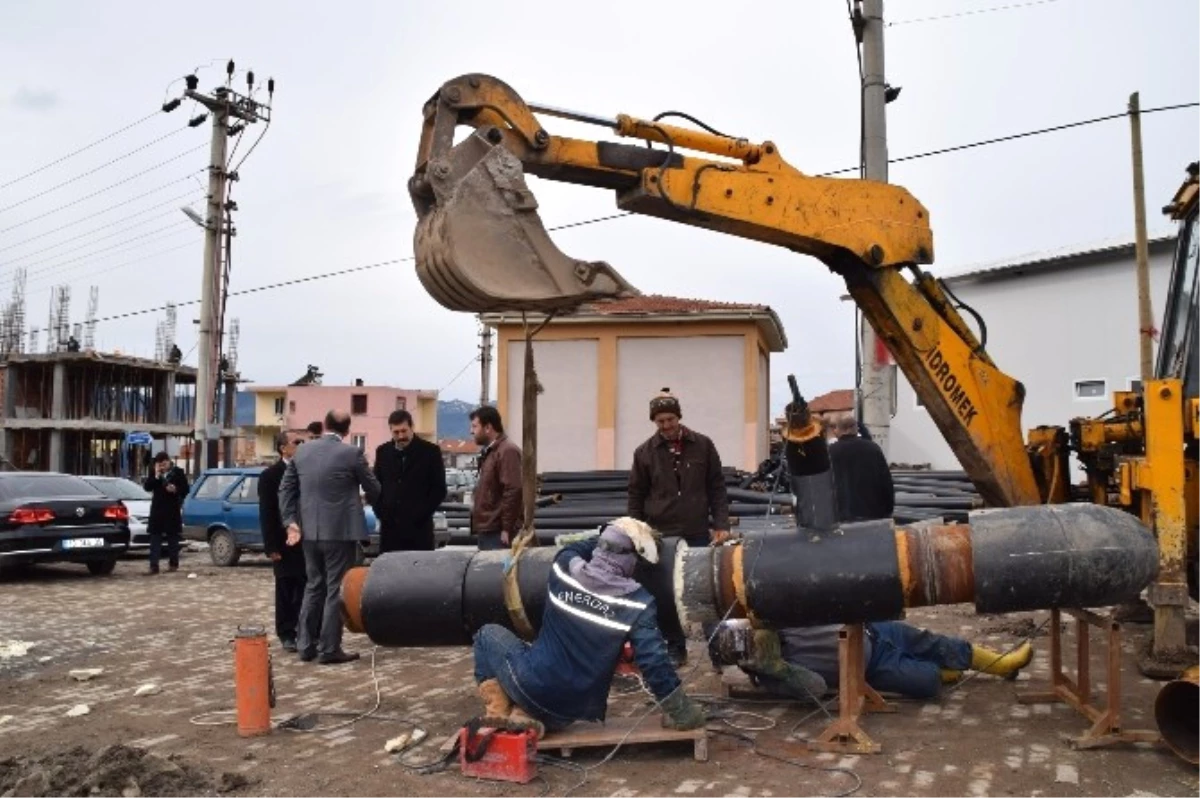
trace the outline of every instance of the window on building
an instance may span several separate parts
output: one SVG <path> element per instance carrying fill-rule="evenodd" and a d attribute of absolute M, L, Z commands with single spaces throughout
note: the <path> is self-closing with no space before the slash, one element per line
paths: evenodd
<path fill-rule="evenodd" d="M 1086 379 L 1074 381 L 1074 394 L 1076 399 L 1102 399 L 1106 397 L 1107 393 L 1106 381 L 1102 379 Z"/>
<path fill-rule="evenodd" d="M 351 435 L 351 444 L 361 450 L 366 451 L 366 435 L 360 434 Z"/>
<path fill-rule="evenodd" d="M 353 394 L 351 397 L 351 411 L 352 415 L 366 415 L 368 411 L 367 394 Z"/>
<path fill-rule="evenodd" d="M 288 402 L 288 407 L 289 413 L 296 413 L 296 404 L 294 400 Z"/>
<path fill-rule="evenodd" d="M 396 410 L 407 410 L 407 406 L 406 397 L 402 396 L 398 396 L 396 399 Z"/>
<path fill-rule="evenodd" d="M 1138 394 L 1143 394 L 1143 384 L 1141 378 L 1130 378 L 1128 381 L 1128 390 L 1129 390 Z"/>
<path fill-rule="evenodd" d="M 274 411 L 275 415 L 283 415 L 285 407 L 285 397 L 277 397 L 274 401 Z"/>

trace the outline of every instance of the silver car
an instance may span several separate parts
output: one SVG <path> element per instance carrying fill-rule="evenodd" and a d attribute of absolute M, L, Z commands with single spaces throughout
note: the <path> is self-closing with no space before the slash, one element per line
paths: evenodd
<path fill-rule="evenodd" d="M 121 501 L 129 511 L 129 520 L 130 538 L 129 551 L 149 550 L 148 524 L 152 495 L 143 489 L 142 486 L 126 478 L 101 476 L 85 476 L 81 478 L 98 490 L 107 498 Z"/>

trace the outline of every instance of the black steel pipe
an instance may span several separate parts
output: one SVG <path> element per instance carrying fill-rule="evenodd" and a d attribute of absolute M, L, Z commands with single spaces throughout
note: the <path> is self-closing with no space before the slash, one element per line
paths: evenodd
<path fill-rule="evenodd" d="M 972 600 L 981 614 L 1056 607 L 1110 606 L 1133 598 L 1156 576 L 1158 555 L 1154 538 L 1134 516 L 1115 509 L 1086 503 L 974 511 L 969 525 L 912 529 L 881 521 L 849 525 L 825 531 L 797 529 L 747 533 L 741 547 L 689 548 L 675 540 L 656 566 L 640 575 L 655 596 L 662 626 L 678 623 L 681 611 L 691 620 L 741 610 L 765 625 L 777 628 L 832 622 L 889 620 L 905 606 Z M 503 608 L 501 566 L 507 552 L 439 551 L 382 554 L 368 569 L 352 569 L 344 585 L 347 599 L 348 628 L 365 630 L 378 644 L 396 646 L 464 645 L 481 622 L 509 623 Z M 540 618 L 547 570 L 556 549 L 539 546 L 521 557 L 519 588 L 531 619 Z"/>

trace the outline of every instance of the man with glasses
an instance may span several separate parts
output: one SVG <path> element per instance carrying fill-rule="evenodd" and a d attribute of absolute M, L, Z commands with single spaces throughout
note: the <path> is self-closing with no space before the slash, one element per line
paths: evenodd
<path fill-rule="evenodd" d="M 297 449 L 305 441 L 304 432 L 294 433 L 282 432 L 275 437 L 275 444 L 278 460 L 261 473 L 258 483 L 259 515 L 264 551 L 273 563 L 275 583 L 275 609 L 277 634 L 285 651 L 296 652 L 299 618 L 306 581 L 306 566 L 302 546 L 286 546 L 286 531 L 282 518 L 279 499 L 280 486 L 285 472 Z"/>

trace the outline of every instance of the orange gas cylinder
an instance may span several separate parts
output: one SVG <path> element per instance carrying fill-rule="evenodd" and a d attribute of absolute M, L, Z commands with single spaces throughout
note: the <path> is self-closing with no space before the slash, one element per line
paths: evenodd
<path fill-rule="evenodd" d="M 272 671 L 266 630 L 261 627 L 239 627 L 235 640 L 234 665 L 236 710 L 238 734 L 243 737 L 260 736 L 271 732 L 271 710 L 275 703 Z"/>

